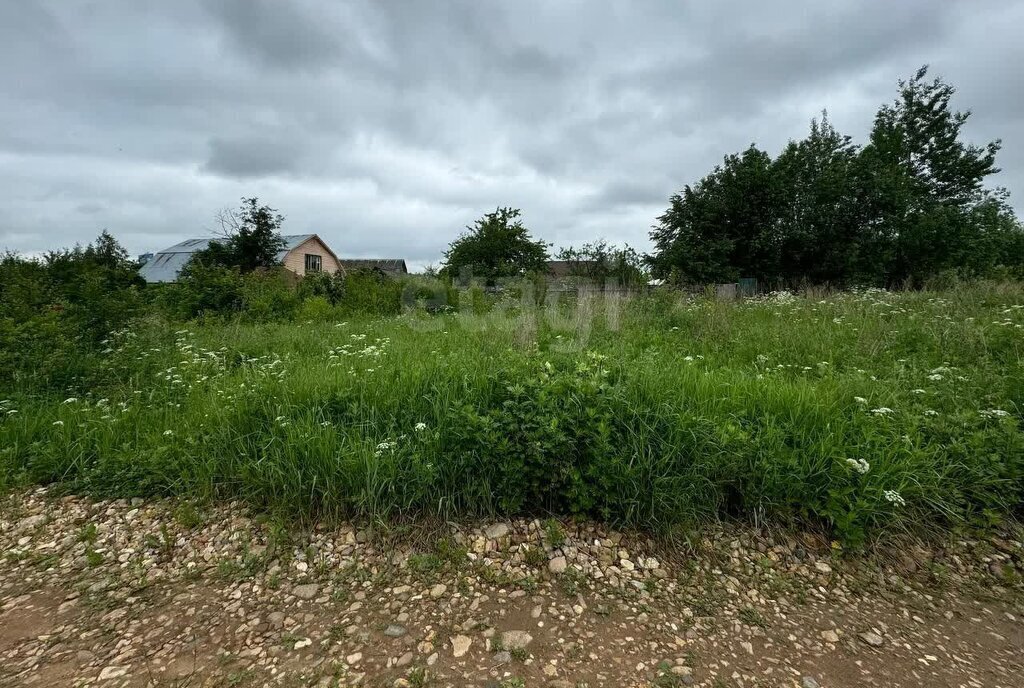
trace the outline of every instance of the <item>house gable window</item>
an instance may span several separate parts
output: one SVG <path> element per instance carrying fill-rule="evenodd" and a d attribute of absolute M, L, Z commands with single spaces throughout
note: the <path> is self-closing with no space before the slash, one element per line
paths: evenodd
<path fill-rule="evenodd" d="M 322 272 L 322 256 L 313 254 L 305 254 L 305 273 L 318 272 Z"/>

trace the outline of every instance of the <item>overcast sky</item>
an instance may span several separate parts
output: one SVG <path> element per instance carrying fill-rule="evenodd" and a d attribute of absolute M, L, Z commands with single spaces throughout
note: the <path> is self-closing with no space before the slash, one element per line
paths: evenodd
<path fill-rule="evenodd" d="M 1018 213 L 1024 206 L 1024 2 L 931 0 L 794 2 L 487 1 L 185 0 L 0 0 L 0 247 L 31 253 L 90 240 L 106 227 L 134 254 L 212 232 L 216 212 L 254 194 L 286 215 L 285 233 L 318 232 L 340 256 L 404 257 L 417 266 L 438 261 L 445 246 L 467 224 L 499 204 L 519 207 L 532 234 L 561 247 L 601 237 L 648 249 L 647 231 L 674 192 L 704 175 L 722 156 L 755 142 L 775 154 L 788 139 L 803 137 L 811 118 L 826 107 L 836 127 L 863 143 L 878 105 L 895 97 L 896 83 L 925 62 L 958 87 L 957 107 L 974 110 L 967 134 L 976 143 L 1003 138 L 998 183 L 1009 188 Z"/>

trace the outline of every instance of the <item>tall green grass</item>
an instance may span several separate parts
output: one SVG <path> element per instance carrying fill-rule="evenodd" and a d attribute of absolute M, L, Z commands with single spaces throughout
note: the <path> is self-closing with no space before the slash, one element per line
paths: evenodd
<path fill-rule="evenodd" d="M 590 298 L 542 311 L 519 303 L 483 314 L 459 313 L 297 324 L 172 326 L 152 319 L 111 337 L 98 387 L 55 398 L 23 389 L 0 396 L 0 487 L 55 482 L 71 490 L 118 496 L 160 494 L 243 499 L 260 507 L 315 517 L 461 516 L 552 512 L 584 515 L 627 526 L 673 529 L 727 516 L 824 525 L 849 542 L 896 530 L 988 524 L 1020 513 L 1024 486 L 1024 446 L 1019 427 L 1024 389 L 1022 362 L 1024 290 L 1015 285 L 985 285 L 946 292 L 866 292 L 814 298 L 779 296 L 733 304 L 663 293 L 628 300 Z"/>

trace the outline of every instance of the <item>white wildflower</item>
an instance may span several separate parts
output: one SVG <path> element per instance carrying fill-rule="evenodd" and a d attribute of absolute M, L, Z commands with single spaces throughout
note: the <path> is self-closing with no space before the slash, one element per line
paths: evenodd
<path fill-rule="evenodd" d="M 910 391 L 913 394 L 925 394 L 927 390 L 921 389 L 914 389 Z"/>
<path fill-rule="evenodd" d="M 884 498 L 889 502 L 898 506 L 905 506 L 906 502 L 904 498 L 896 491 L 890 490 L 886 490 L 883 494 Z"/>
<path fill-rule="evenodd" d="M 1007 411 L 1000 409 L 989 409 L 985 410 L 981 410 L 979 413 L 984 417 L 989 418 L 999 418 L 1006 417 L 1010 415 Z"/>
<path fill-rule="evenodd" d="M 173 431 L 169 429 L 168 429 L 163 432 L 164 437 L 165 436 L 169 436 L 173 434 Z"/>
<path fill-rule="evenodd" d="M 845 461 L 849 465 L 856 471 L 861 474 L 865 474 L 869 472 L 870 468 L 870 464 L 864 459 L 856 459 L 849 458 Z"/>
<path fill-rule="evenodd" d="M 854 401 L 859 404 L 867 404 L 867 399 L 862 397 L 856 396 L 852 398 L 854 399 Z"/>
<path fill-rule="evenodd" d="M 55 420 L 57 421 L 53 421 L 52 425 L 57 426 L 63 426 L 64 424 L 65 423 L 61 420 Z"/>
<path fill-rule="evenodd" d="M 64 404 L 69 404 L 77 402 L 79 400 L 75 397 L 71 397 L 63 401 Z"/>
<path fill-rule="evenodd" d="M 927 409 L 922 413 L 927 416 L 939 416 L 938 412 L 932 409 Z"/>
<path fill-rule="evenodd" d="M 423 422 L 419 422 L 415 424 L 415 429 L 418 433 L 427 429 L 427 425 Z"/>
<path fill-rule="evenodd" d="M 938 373 L 933 373 L 929 375 L 928 374 L 928 379 L 932 381 L 940 381 L 943 379 L 943 375 L 942 375 Z"/>
<path fill-rule="evenodd" d="M 878 415 L 885 415 L 894 413 L 893 409 L 886 407 L 878 407 L 880 408 L 871 409 L 871 413 Z"/>

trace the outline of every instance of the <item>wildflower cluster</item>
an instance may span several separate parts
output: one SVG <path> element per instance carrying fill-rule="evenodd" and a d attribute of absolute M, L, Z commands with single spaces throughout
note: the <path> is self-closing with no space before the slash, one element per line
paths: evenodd
<path fill-rule="evenodd" d="M 867 474 L 870 470 L 870 465 L 865 459 L 855 459 L 849 458 L 844 461 L 849 465 L 857 472 L 861 474 Z"/>
<path fill-rule="evenodd" d="M 885 500 L 897 506 L 906 506 L 906 501 L 897 491 L 891 490 L 884 490 L 883 496 Z"/>
<path fill-rule="evenodd" d="M 329 349 L 328 354 L 328 367 L 341 367 L 346 365 L 345 360 L 364 359 L 376 359 L 385 354 L 391 339 L 387 337 L 374 339 L 372 343 L 365 344 L 366 334 L 353 334 L 349 336 L 354 341 Z M 350 368 L 350 372 L 354 372 L 354 369 Z M 367 371 L 372 372 L 372 368 Z"/>

